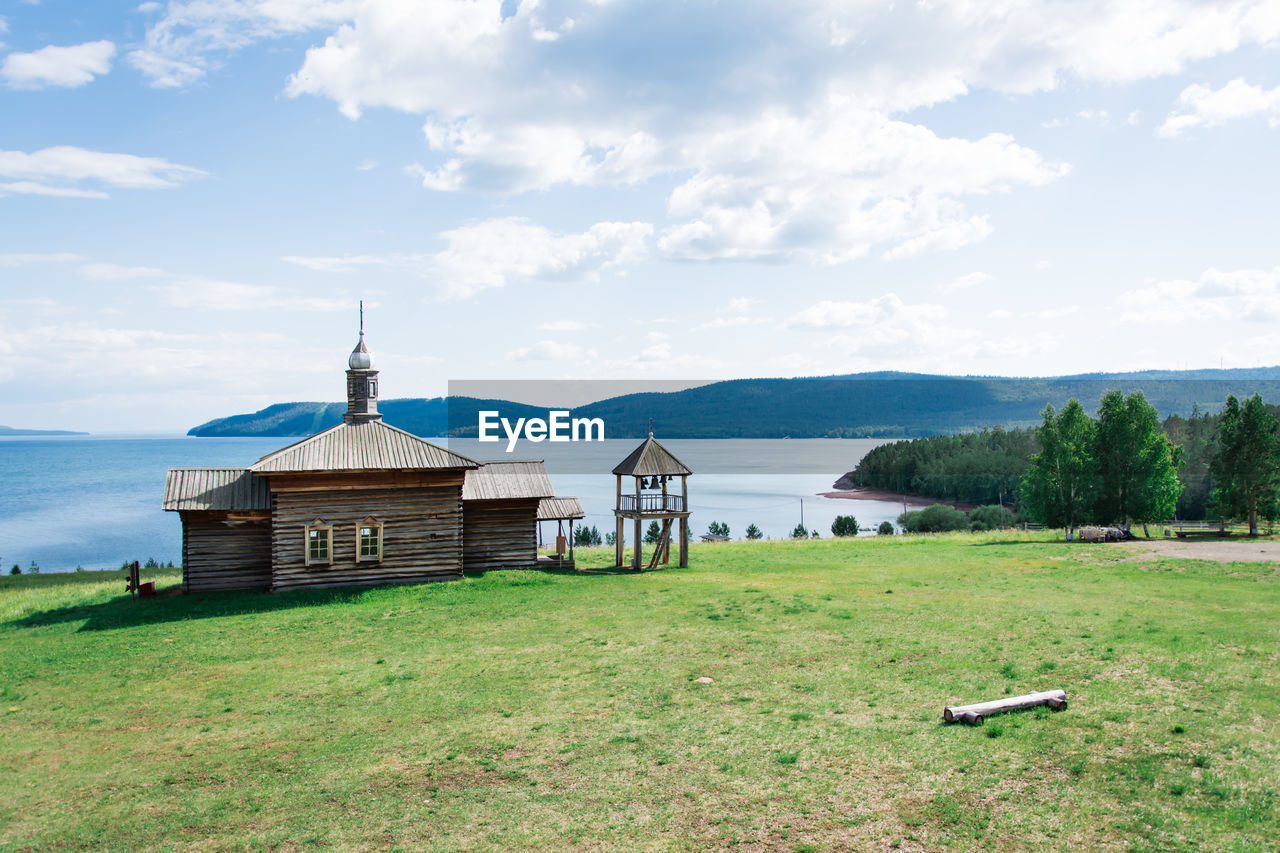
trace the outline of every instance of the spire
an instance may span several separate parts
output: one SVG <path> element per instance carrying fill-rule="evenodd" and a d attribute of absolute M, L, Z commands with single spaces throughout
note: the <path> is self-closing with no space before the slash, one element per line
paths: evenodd
<path fill-rule="evenodd" d="M 363 303 L 361 300 L 360 305 L 360 316 L 359 339 L 348 360 L 348 365 L 351 370 L 369 370 L 373 368 L 372 359 L 364 340 L 364 326 Z"/>
<path fill-rule="evenodd" d="M 363 302 L 360 301 L 360 314 L 359 339 L 348 360 L 347 381 L 348 410 L 343 419 L 349 423 L 382 419 L 377 410 L 378 382 L 378 372 L 374 368 L 372 358 L 364 339 L 364 325 Z"/>
<path fill-rule="evenodd" d="M 653 419 L 650 417 L 648 420 L 648 434 L 649 438 L 653 438 Z"/>

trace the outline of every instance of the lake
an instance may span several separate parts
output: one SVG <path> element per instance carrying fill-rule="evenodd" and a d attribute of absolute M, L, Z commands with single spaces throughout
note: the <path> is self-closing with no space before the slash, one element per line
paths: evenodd
<path fill-rule="evenodd" d="M 33 560 L 42 571 L 113 568 L 132 560 L 181 561 L 181 526 L 177 515 L 159 509 L 166 472 L 170 467 L 243 467 L 295 440 L 281 437 L 197 438 L 181 436 L 0 437 L 0 566 L 5 571 L 16 562 L 26 572 Z M 664 445 L 696 472 L 689 480 L 692 533 L 703 534 L 712 520 L 729 524 L 732 537 L 741 539 L 748 524 L 756 524 L 769 538 L 784 538 L 801 521 L 827 537 L 836 514 L 853 514 L 864 529 L 897 517 L 903 506 L 897 502 L 829 499 L 817 497 L 872 448 L 890 439 L 806 439 L 798 440 L 665 440 Z M 634 439 L 617 439 L 593 444 L 520 446 L 515 458 L 545 458 L 557 494 L 578 496 L 587 514 L 585 524 L 597 526 L 602 536 L 613 528 L 614 477 L 608 472 L 640 442 Z M 501 446 L 435 440 L 481 460 L 504 458 Z M 544 540 L 554 541 L 555 524 L 543 524 Z"/>

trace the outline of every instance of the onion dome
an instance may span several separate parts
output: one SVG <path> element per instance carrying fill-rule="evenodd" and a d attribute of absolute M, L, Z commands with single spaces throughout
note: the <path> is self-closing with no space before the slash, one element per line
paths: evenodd
<path fill-rule="evenodd" d="M 349 369 L 354 370 L 368 370 L 373 368 L 373 364 L 371 356 L 364 340 L 364 334 L 361 330 L 358 343 L 352 352 L 348 360 Z"/>

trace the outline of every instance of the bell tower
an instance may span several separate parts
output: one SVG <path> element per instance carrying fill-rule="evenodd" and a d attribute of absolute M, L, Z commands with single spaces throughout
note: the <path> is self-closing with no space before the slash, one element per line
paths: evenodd
<path fill-rule="evenodd" d="M 382 416 L 377 409 L 378 387 L 378 371 L 373 368 L 373 361 L 364 340 L 363 317 L 363 304 L 361 300 L 360 307 L 360 322 L 359 341 L 348 358 L 347 385 L 348 409 L 344 417 L 344 422 L 351 423 L 380 420 Z"/>

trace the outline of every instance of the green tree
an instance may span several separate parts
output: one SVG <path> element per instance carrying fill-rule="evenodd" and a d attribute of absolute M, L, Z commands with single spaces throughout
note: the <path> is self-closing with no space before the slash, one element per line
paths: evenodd
<path fill-rule="evenodd" d="M 1270 521 L 1275 519 L 1280 478 L 1280 423 L 1266 407 L 1257 393 L 1242 406 L 1234 395 L 1228 396 L 1218 429 L 1219 448 L 1209 465 L 1213 481 L 1213 503 L 1223 515 L 1243 516 L 1247 518 L 1250 536 L 1256 536 L 1259 515 Z"/>
<path fill-rule="evenodd" d="M 750 523 L 746 529 L 745 534 L 747 539 L 752 541 L 761 539 L 764 535 L 759 528 L 753 523 Z"/>
<path fill-rule="evenodd" d="M 791 535 L 793 539 L 805 539 L 809 537 L 809 530 L 802 524 L 798 524 L 793 530 Z"/>
<path fill-rule="evenodd" d="M 1173 515 L 1182 488 L 1177 476 L 1182 454 L 1161 430 L 1158 415 L 1139 390 L 1126 397 L 1118 389 L 1105 393 L 1100 402 L 1094 446 L 1098 469 L 1098 489 L 1095 510 L 1096 520 L 1105 524 L 1119 521 L 1142 523 L 1147 536 L 1146 523 L 1167 519 Z"/>
<path fill-rule="evenodd" d="M 656 520 L 650 523 L 644 535 L 644 543 L 652 545 L 656 545 L 659 541 L 661 537 L 661 527 Z"/>
<path fill-rule="evenodd" d="M 1093 456 L 1094 437 L 1096 426 L 1076 399 L 1070 399 L 1060 414 L 1055 412 L 1051 404 L 1042 411 L 1043 424 L 1034 431 L 1041 451 L 1032 456 L 1030 466 L 1022 480 L 1021 495 L 1023 509 L 1033 518 L 1049 527 L 1061 527 L 1070 530 L 1089 519 L 1096 490 L 1096 462 Z"/>
<path fill-rule="evenodd" d="M 831 526 L 831 531 L 833 535 L 838 537 L 855 536 L 858 534 L 859 528 L 856 518 L 851 515 L 840 515 L 836 517 Z"/>
<path fill-rule="evenodd" d="M 887 535 L 891 536 L 894 535 L 894 527 L 891 521 L 885 521 L 881 522 L 877 529 L 877 535 Z"/>

